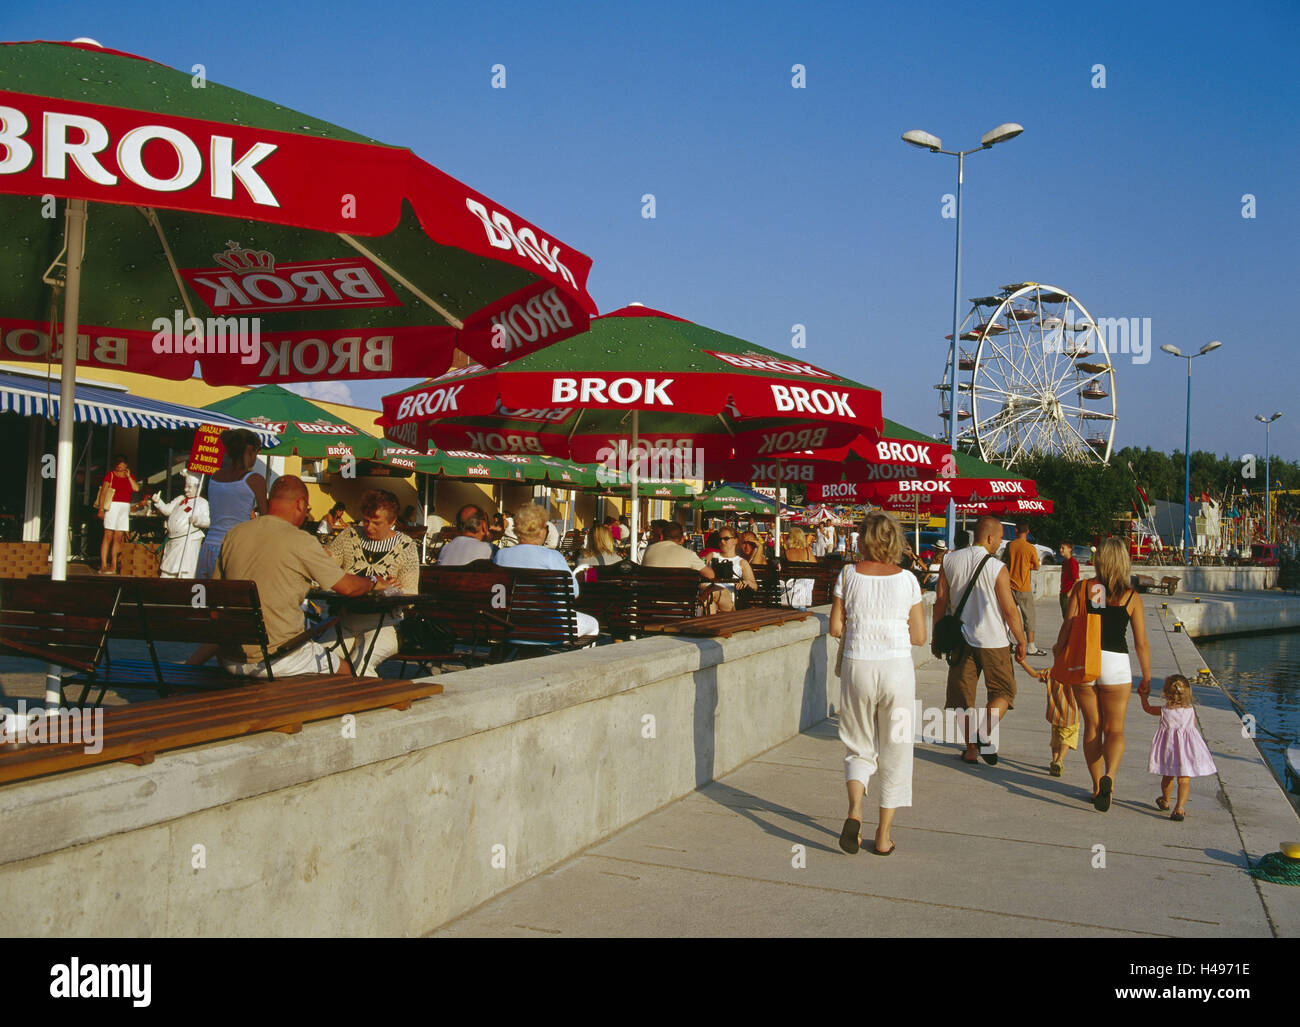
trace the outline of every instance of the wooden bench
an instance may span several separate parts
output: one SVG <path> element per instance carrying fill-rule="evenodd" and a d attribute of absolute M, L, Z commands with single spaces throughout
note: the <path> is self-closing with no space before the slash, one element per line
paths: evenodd
<path fill-rule="evenodd" d="M 616 639 L 624 640 L 644 635 L 647 621 L 682 620 L 698 614 L 700 587 L 705 581 L 697 572 L 686 568 L 647 567 L 625 560 L 618 563 L 592 568 L 595 580 L 583 581 L 576 608 L 595 617 L 605 633 Z"/>
<path fill-rule="evenodd" d="M 93 681 L 106 651 L 111 624 L 120 603 L 121 589 L 114 585 L 88 591 L 82 581 L 55 581 L 29 578 L 0 580 L 0 649 L 18 656 L 42 660 L 55 666 L 85 675 Z"/>
<path fill-rule="evenodd" d="M 564 651 L 593 644 L 598 637 L 579 635 L 576 603 L 573 593 L 573 576 L 569 571 L 518 568 L 508 568 L 510 582 L 505 619 L 506 623 L 505 642 L 511 657 Z"/>
<path fill-rule="evenodd" d="M 451 631 L 454 641 L 439 649 L 402 648 L 390 658 L 402 664 L 399 673 L 405 675 L 408 663 L 428 672 L 436 665 L 454 661 L 470 666 L 499 662 L 505 658 L 504 647 L 507 609 L 511 584 L 509 572 L 489 560 L 480 560 L 469 564 L 456 566 L 426 565 L 421 568 L 419 590 L 406 614 L 407 618 L 426 617 L 441 623 Z"/>
<path fill-rule="evenodd" d="M 218 666 L 169 663 L 158 659 L 156 642 L 257 646 L 265 666 L 336 627 L 337 620 L 329 620 L 301 633 L 271 651 L 255 582 L 244 580 L 203 580 L 140 578 L 96 575 L 76 579 L 77 596 L 97 597 L 99 603 L 112 593 L 121 595 L 108 631 L 112 639 L 145 642 L 149 659 L 114 659 L 106 648 L 95 668 L 78 670 L 66 683 L 82 685 L 79 703 L 84 705 L 94 688 L 100 689 L 96 703 L 101 703 L 108 687 L 150 688 L 165 696 L 178 689 L 230 689 L 260 679 L 236 677 Z M 62 584 L 45 578 L 28 578 L 28 582 L 45 589 Z M 269 668 L 267 680 L 276 680 Z M 306 680 L 320 675 L 301 675 Z"/>
<path fill-rule="evenodd" d="M 782 556 L 779 560 L 781 580 L 811 579 L 814 583 L 811 606 L 829 605 L 833 599 L 833 590 L 839 576 L 846 564 L 838 557 L 822 558 L 814 562 L 791 561 Z"/>
<path fill-rule="evenodd" d="M 805 611 L 754 608 L 672 622 L 651 623 L 646 625 L 648 632 L 698 637 L 729 637 L 738 631 L 755 631 L 763 627 L 803 620 L 812 615 Z"/>
<path fill-rule="evenodd" d="M 437 683 L 351 678 L 339 675 L 304 679 L 292 678 L 254 684 L 232 692 L 175 697 L 122 707 L 97 708 L 92 713 L 103 716 L 102 750 L 87 754 L 85 742 L 0 743 L 0 783 L 120 760 L 143 765 L 151 762 L 159 752 L 271 730 L 296 734 L 304 723 L 381 708 L 408 709 L 413 700 L 443 692 Z M 91 710 L 73 711 L 88 716 Z"/>

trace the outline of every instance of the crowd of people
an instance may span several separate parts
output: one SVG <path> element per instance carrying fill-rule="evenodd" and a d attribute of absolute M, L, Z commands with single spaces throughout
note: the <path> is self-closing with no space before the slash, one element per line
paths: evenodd
<path fill-rule="evenodd" d="M 1213 761 L 1195 725 L 1190 684 L 1177 674 L 1163 682 L 1164 706 L 1150 703 L 1151 662 L 1141 598 L 1130 586 L 1130 556 L 1124 541 L 1107 538 L 1097 552 L 1095 578 L 1081 580 L 1070 542 L 1061 544 L 1063 623 L 1052 649 L 1053 667 L 1034 669 L 1024 659 L 1035 652 L 1032 595 L 1027 574 L 1038 558 L 1011 542 L 1006 564 L 994 557 L 1002 547 L 1002 524 L 994 517 L 983 517 L 941 562 L 933 619 L 933 652 L 948 659 L 945 705 L 959 734 L 957 758 L 969 765 L 998 765 L 998 726 L 1016 706 L 1016 663 L 1049 686 L 1048 719 L 1052 723 L 1050 775 L 1059 778 L 1066 753 L 1081 742 L 1091 786 L 1087 799 L 1098 813 L 1110 811 L 1126 746 L 1125 723 L 1133 686 L 1128 643 L 1130 632 L 1140 671 L 1137 688 L 1143 710 L 1161 718 L 1148 761 L 1148 770 L 1162 779 L 1156 806 L 1177 822 L 1185 818 L 1190 778 L 1215 773 Z M 872 776 L 878 777 L 878 812 L 871 852 L 887 857 L 896 850 L 891 833 L 896 809 L 912 805 L 915 674 L 911 649 L 927 639 L 921 591 L 907 564 L 902 530 L 890 515 L 875 512 L 862 522 L 858 560 L 845 566 L 835 587 L 829 633 L 841 640 L 837 669 L 841 682 L 839 735 L 846 748 L 845 769 L 848 808 L 839 843 L 845 852 L 856 853 L 862 845 L 864 799 Z M 941 621 L 956 616 L 960 636 L 948 649 Z M 980 676 L 985 680 L 986 705 L 978 708 L 976 690 Z M 1028 527 L 1021 525 L 1015 541 L 1027 543 Z M 1073 716 L 1054 717 L 1054 704 Z M 1097 618 L 1095 632 L 1080 618 Z"/>

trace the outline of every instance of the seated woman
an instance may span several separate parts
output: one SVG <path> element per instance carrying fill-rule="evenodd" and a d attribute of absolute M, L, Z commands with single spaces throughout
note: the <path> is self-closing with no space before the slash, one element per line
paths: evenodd
<path fill-rule="evenodd" d="M 346 526 L 345 518 L 346 508 L 345 504 L 341 502 L 336 502 L 319 522 L 316 531 L 323 541 L 328 539 Z"/>
<path fill-rule="evenodd" d="M 739 553 L 752 567 L 765 565 L 768 561 L 765 548 L 756 533 L 752 531 L 746 531 L 740 535 L 738 546 Z"/>
<path fill-rule="evenodd" d="M 738 533 L 732 528 L 728 527 L 721 530 L 718 535 L 721 552 L 706 561 L 715 573 L 715 583 L 738 597 L 744 598 L 747 591 L 751 596 L 757 589 L 757 582 L 750 564 L 745 558 L 737 554 Z M 727 609 L 724 601 L 723 610 Z"/>
<path fill-rule="evenodd" d="M 517 509 L 514 520 L 514 529 L 519 544 L 498 550 L 494 560 L 499 566 L 551 570 L 562 570 L 569 573 L 573 584 L 573 595 L 575 600 L 579 593 L 578 582 L 564 557 L 556 550 L 545 546 L 548 520 L 546 509 L 538 504 L 529 503 Z M 596 636 L 600 630 L 599 624 L 593 616 L 577 611 L 577 631 L 579 636 Z"/>
<path fill-rule="evenodd" d="M 791 527 L 787 537 L 787 544 L 782 554 L 788 562 L 815 562 L 816 558 L 809 547 L 807 537 L 803 530 L 797 527 Z"/>
<path fill-rule="evenodd" d="M 813 604 L 815 578 L 792 578 L 781 581 L 784 599 L 789 606 L 800 609 L 806 609 Z M 792 527 L 789 533 L 787 546 L 782 554 L 787 563 L 816 563 L 817 559 L 809 545 L 807 536 L 799 527 Z"/>
<path fill-rule="evenodd" d="M 401 594 L 416 595 L 419 587 L 420 557 L 418 546 L 406 535 L 397 530 L 398 501 L 394 493 L 384 490 L 373 490 L 362 494 L 359 524 L 343 530 L 325 547 L 345 572 L 375 579 L 392 578 Z M 378 676 L 376 667 L 399 649 L 396 624 L 401 615 L 396 611 L 390 611 L 381 630 L 379 613 L 345 613 L 340 623 L 351 656 L 356 676 Z"/>
<path fill-rule="evenodd" d="M 581 563 L 591 566 L 601 566 L 618 563 L 621 559 L 615 551 L 613 538 L 610 528 L 605 525 L 599 525 L 591 530 L 587 549 L 582 553 Z"/>

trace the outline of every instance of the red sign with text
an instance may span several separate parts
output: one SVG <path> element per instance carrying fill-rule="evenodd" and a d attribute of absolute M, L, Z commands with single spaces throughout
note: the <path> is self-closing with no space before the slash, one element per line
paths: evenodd
<path fill-rule="evenodd" d="M 210 475 L 216 472 L 221 466 L 223 459 L 223 449 L 220 438 L 225 429 L 216 426 L 204 424 L 197 429 L 187 470 L 192 473 Z"/>

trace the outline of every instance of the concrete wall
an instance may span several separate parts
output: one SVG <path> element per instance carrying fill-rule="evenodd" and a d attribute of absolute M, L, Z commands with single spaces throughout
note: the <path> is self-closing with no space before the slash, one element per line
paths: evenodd
<path fill-rule="evenodd" d="M 1153 576 L 1157 581 L 1166 576 L 1178 577 L 1181 583 L 1178 591 L 1207 592 L 1234 590 L 1239 591 L 1257 591 L 1271 588 L 1277 584 L 1279 568 L 1235 567 L 1169 567 L 1134 565 L 1132 573 Z M 1033 572 L 1033 589 L 1035 597 L 1049 597 L 1059 595 L 1061 567 L 1047 566 Z M 1080 567 L 1082 578 L 1094 577 L 1094 568 L 1088 564 Z"/>
<path fill-rule="evenodd" d="M 1170 623 L 1181 622 L 1185 632 L 1194 638 L 1300 629 L 1300 598 L 1293 596 L 1263 595 L 1258 597 L 1234 597 L 1229 600 L 1218 597 L 1207 597 L 1198 602 L 1181 601 L 1178 596 L 1169 602 L 1168 613 Z"/>
<path fill-rule="evenodd" d="M 0 787 L 0 933 L 7 935 L 414 935 L 425 933 L 824 719 L 838 702 L 838 680 L 828 674 L 828 619 L 824 610 L 807 620 L 720 640 L 656 638 L 444 676 L 445 693 L 402 711 L 381 710 L 356 716 L 354 738 L 339 720 L 308 725 L 298 736 L 267 733 L 164 755 L 147 767 L 116 764 Z"/>

